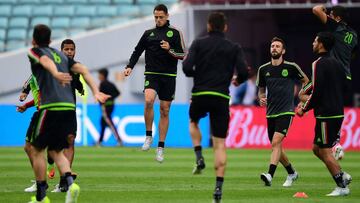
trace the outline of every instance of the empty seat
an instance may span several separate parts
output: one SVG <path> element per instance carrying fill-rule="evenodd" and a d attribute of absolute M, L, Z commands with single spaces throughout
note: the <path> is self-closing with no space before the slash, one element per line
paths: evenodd
<path fill-rule="evenodd" d="M 154 7 L 155 6 L 149 5 L 140 5 L 140 11 L 141 15 L 145 16 L 150 15 L 152 15 Z"/>
<path fill-rule="evenodd" d="M 53 18 L 53 20 L 51 22 L 51 27 L 56 28 L 68 28 L 70 25 L 70 18 L 64 17 L 61 17 L 57 18 Z"/>
<path fill-rule="evenodd" d="M 27 26 L 28 28 L 29 22 L 28 18 L 22 17 L 14 17 L 16 18 L 11 18 L 9 22 L 9 27 L 12 28 L 25 28 L 26 30 Z"/>
<path fill-rule="evenodd" d="M 135 2 L 132 0 L 113 0 L 113 3 L 116 4 L 132 4 Z"/>
<path fill-rule="evenodd" d="M 88 3 L 88 0 L 66 0 L 64 1 L 68 4 L 84 4 Z"/>
<path fill-rule="evenodd" d="M 51 38 L 53 39 L 57 39 L 66 37 L 67 35 L 67 34 L 66 30 L 62 29 L 53 29 L 52 32 Z"/>
<path fill-rule="evenodd" d="M 99 6 L 97 10 L 97 15 L 100 16 L 113 17 L 117 15 L 117 7 L 113 6 Z"/>
<path fill-rule="evenodd" d="M 90 27 L 91 23 L 90 25 L 90 18 L 88 17 L 80 17 L 76 18 L 73 18 L 70 23 L 70 26 L 73 28 L 82 28 L 84 29 Z"/>
<path fill-rule="evenodd" d="M 120 5 L 122 6 L 118 6 L 118 15 L 129 16 L 139 16 L 141 14 L 139 6 L 135 5 Z"/>
<path fill-rule="evenodd" d="M 0 17 L 0 28 L 7 28 L 8 24 L 8 18 L 4 17 Z"/>
<path fill-rule="evenodd" d="M 53 12 L 53 10 L 52 6 L 48 5 L 46 6 L 35 6 L 33 9 L 33 16 L 39 17 L 40 16 L 48 16 L 48 17 L 52 16 Z"/>
<path fill-rule="evenodd" d="M 137 4 L 141 5 L 144 4 L 149 4 L 154 5 L 158 4 L 158 0 L 137 0 Z"/>
<path fill-rule="evenodd" d="M 3 4 L 16 4 L 17 2 L 17 0 L 1 0 L 0 2 Z"/>
<path fill-rule="evenodd" d="M 50 24 L 50 18 L 46 17 L 34 17 L 36 18 L 32 18 L 31 22 L 31 26 L 34 27 L 38 24 L 44 24 L 49 26 Z"/>
<path fill-rule="evenodd" d="M 7 17 L 11 16 L 11 6 L 7 5 L 1 5 L 0 8 L 0 16 L 3 16 Z"/>
<path fill-rule="evenodd" d="M 6 30 L 4 29 L 0 29 L 0 41 L 4 41 L 6 38 Z"/>
<path fill-rule="evenodd" d="M 75 13 L 75 7 L 70 5 L 71 6 L 55 6 L 54 9 L 54 14 L 52 15 L 57 16 L 61 16 L 72 17 Z"/>
<path fill-rule="evenodd" d="M 15 49 L 25 48 L 26 46 L 26 42 L 23 40 L 10 40 L 12 41 L 8 41 L 6 44 L 6 50 L 8 51 L 17 50 Z"/>
<path fill-rule="evenodd" d="M 50 4 L 63 4 L 65 0 L 42 0 L 43 3 Z"/>
<path fill-rule="evenodd" d="M 9 29 L 7 35 L 7 39 L 10 40 L 26 40 L 26 35 L 27 31 L 24 29 Z"/>
<path fill-rule="evenodd" d="M 99 4 L 110 4 L 111 2 L 111 0 L 87 0 L 90 2 L 88 3 Z"/>
<path fill-rule="evenodd" d="M 108 24 L 106 24 L 109 20 L 109 18 L 105 17 L 94 17 L 96 18 L 92 18 L 91 21 L 91 27 L 95 28 L 102 27 L 106 26 Z"/>
<path fill-rule="evenodd" d="M 96 7 L 94 6 L 78 6 L 75 11 L 75 15 L 78 16 L 96 16 Z"/>
<path fill-rule="evenodd" d="M 32 7 L 27 5 L 28 6 L 15 6 L 13 9 L 13 13 L 12 11 L 13 16 L 15 16 L 28 17 L 32 15 Z"/>
<path fill-rule="evenodd" d="M 69 35 L 72 37 L 79 34 L 83 33 L 87 30 L 81 29 L 72 29 L 69 31 Z"/>
<path fill-rule="evenodd" d="M 178 1 L 178 0 L 159 0 L 159 3 L 165 4 L 169 4 L 167 5 L 172 4 L 179 2 Z"/>
<path fill-rule="evenodd" d="M 40 0 L 18 0 L 18 3 L 21 4 L 39 4 L 40 2 Z"/>

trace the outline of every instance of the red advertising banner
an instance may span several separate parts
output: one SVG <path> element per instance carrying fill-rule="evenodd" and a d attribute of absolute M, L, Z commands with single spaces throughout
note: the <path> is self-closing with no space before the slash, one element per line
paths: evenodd
<path fill-rule="evenodd" d="M 229 133 L 226 142 L 226 146 L 230 148 L 270 148 L 271 146 L 268 137 L 266 119 L 266 108 L 255 107 L 234 106 L 230 108 L 231 116 L 229 126 Z M 315 119 L 312 110 L 301 118 L 296 116 L 294 119 L 287 136 L 284 141 L 284 147 L 288 149 L 311 149 L 314 137 Z M 345 108 L 345 115 L 341 132 L 341 143 L 344 149 L 360 151 L 360 108 Z"/>

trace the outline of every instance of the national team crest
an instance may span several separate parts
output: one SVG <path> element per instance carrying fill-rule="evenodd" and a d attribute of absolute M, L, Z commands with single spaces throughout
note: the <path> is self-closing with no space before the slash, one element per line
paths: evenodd
<path fill-rule="evenodd" d="M 173 37 L 173 31 L 169 30 L 171 31 L 169 31 L 166 33 L 167 37 L 170 37 L 168 38 Z"/>
<path fill-rule="evenodd" d="M 283 69 L 282 71 L 282 75 L 283 77 L 287 77 L 288 75 L 288 70 L 287 69 Z"/>

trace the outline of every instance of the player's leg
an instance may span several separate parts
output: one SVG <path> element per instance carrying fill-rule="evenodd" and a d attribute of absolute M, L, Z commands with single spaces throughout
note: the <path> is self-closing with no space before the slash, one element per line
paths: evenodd
<path fill-rule="evenodd" d="M 271 165 L 270 163 L 268 173 L 261 173 L 260 177 L 262 181 L 264 181 L 265 186 L 271 186 L 272 178 L 271 172 L 275 172 L 276 168 L 276 165 Z M 271 144 L 273 139 L 273 138 L 275 134 L 276 120 L 276 118 L 269 118 L 267 119 L 267 123 L 268 129 L 267 127 L 268 135 L 268 137 Z M 271 155 L 272 157 L 272 154 Z"/>
<path fill-rule="evenodd" d="M 107 123 L 109 127 L 114 135 L 117 141 L 117 145 L 120 146 L 122 146 L 122 141 L 120 136 L 115 126 L 115 125 L 112 120 L 112 114 L 114 110 L 114 105 L 110 105 L 106 106 L 106 113 L 107 117 L 106 121 L 108 121 L 108 123 Z"/>
<path fill-rule="evenodd" d="M 226 155 L 225 138 L 213 137 L 213 144 L 215 159 L 215 164 L 214 164 L 216 176 L 216 183 L 214 193 L 214 197 L 215 202 L 220 201 L 222 198 L 222 188 L 224 180 L 225 171 L 226 165 Z"/>
<path fill-rule="evenodd" d="M 46 196 L 46 190 L 48 187 L 46 180 L 46 163 L 44 153 L 44 148 L 40 148 L 34 147 L 32 148 L 33 162 L 33 168 L 36 180 L 36 185 L 37 187 L 36 194 L 35 198 L 32 198 L 32 202 L 41 201 L 45 202 L 49 202 L 48 198 Z"/>
<path fill-rule="evenodd" d="M 285 168 L 288 174 L 286 180 L 283 185 L 285 187 L 290 187 L 294 181 L 298 179 L 298 174 L 293 167 L 290 162 L 286 154 L 285 153 L 284 149 L 282 149 L 282 152 L 280 157 L 280 161 L 281 163 Z"/>
<path fill-rule="evenodd" d="M 146 132 L 146 136 L 145 141 L 142 147 L 142 150 L 145 151 L 149 150 L 153 141 L 152 132 L 152 127 L 154 119 L 154 112 L 153 107 L 156 96 L 156 91 L 153 89 L 148 88 L 144 90 L 145 98 L 145 102 L 144 115 Z"/>
<path fill-rule="evenodd" d="M 160 162 L 162 162 L 164 158 L 164 154 L 165 141 L 168 130 L 169 124 L 169 110 L 170 112 L 171 101 L 168 101 L 160 100 L 160 117 L 158 129 L 159 129 L 159 139 L 157 151 L 156 160 Z"/>

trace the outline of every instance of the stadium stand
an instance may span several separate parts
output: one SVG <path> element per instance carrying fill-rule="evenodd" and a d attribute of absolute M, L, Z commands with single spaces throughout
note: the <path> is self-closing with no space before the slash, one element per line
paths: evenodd
<path fill-rule="evenodd" d="M 33 27 L 40 23 L 49 25 L 53 30 L 52 39 L 64 38 L 67 36 L 72 36 L 92 29 L 101 28 L 112 25 L 126 22 L 131 19 L 149 15 L 152 13 L 154 5 L 159 3 L 163 3 L 169 6 L 170 5 L 178 2 L 180 0 L 0 0 L 0 52 L 8 51 L 31 45 L 32 31 Z"/>

